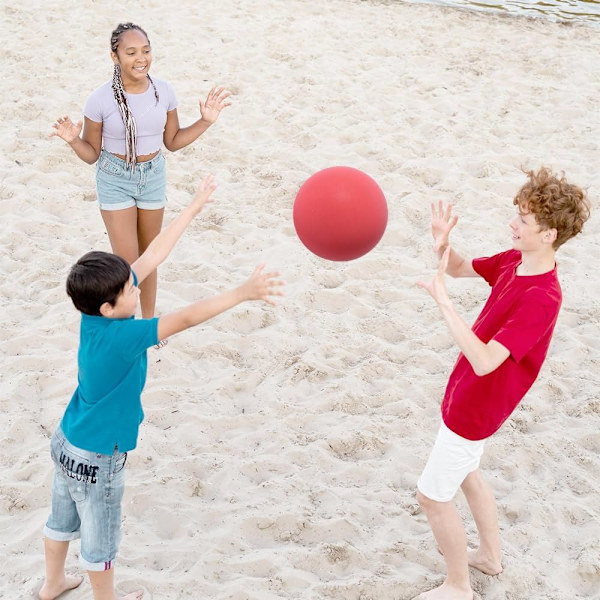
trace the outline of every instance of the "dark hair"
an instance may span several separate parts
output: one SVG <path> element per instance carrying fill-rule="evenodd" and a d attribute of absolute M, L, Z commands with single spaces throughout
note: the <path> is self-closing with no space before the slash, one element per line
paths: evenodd
<path fill-rule="evenodd" d="M 100 307 L 106 302 L 114 306 L 119 295 L 123 290 L 131 275 L 131 268 L 127 261 L 116 255 L 99 251 L 91 251 L 80 258 L 72 267 L 67 278 L 66 290 L 76 308 L 81 312 L 88 315 L 101 316 Z"/>
<path fill-rule="evenodd" d="M 125 128 L 126 156 L 126 161 L 132 169 L 135 165 L 137 156 L 136 151 L 136 146 L 137 132 L 135 120 L 127 102 L 123 85 L 120 66 L 115 63 L 113 74 L 112 86 L 114 97 L 119 109 Z M 149 39 L 145 31 L 138 25 L 131 23 L 120 23 L 111 34 L 110 45 L 112 52 L 117 53 L 120 37 L 125 31 L 132 30 L 136 30 L 143 34 L 150 44 Z M 160 100 L 157 89 L 149 74 L 147 74 L 147 77 L 153 87 L 157 105 Z"/>
<path fill-rule="evenodd" d="M 585 222 L 590 217 L 590 203 L 585 193 L 581 188 L 566 181 L 564 174 L 556 175 L 549 168 L 543 167 L 537 172 L 527 170 L 528 181 L 518 192 L 514 199 L 513 204 L 526 211 L 534 214 L 537 223 L 543 230 L 556 229 L 557 237 L 553 244 L 555 250 L 568 240 L 578 234 L 582 229 Z"/>

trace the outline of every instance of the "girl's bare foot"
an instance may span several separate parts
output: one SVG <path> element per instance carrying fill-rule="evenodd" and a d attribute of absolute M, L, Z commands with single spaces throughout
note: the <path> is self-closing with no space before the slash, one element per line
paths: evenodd
<path fill-rule="evenodd" d="M 473 593 L 471 589 L 468 590 L 450 585 L 445 581 L 442 585 L 432 590 L 422 593 L 412 600 L 473 600 Z"/>
<path fill-rule="evenodd" d="M 39 600 L 54 600 L 61 596 L 64 593 L 78 587 L 83 581 L 84 577 L 80 576 L 78 577 L 65 577 L 63 581 L 55 585 L 49 585 L 48 582 L 44 582 L 38 593 Z"/>
<path fill-rule="evenodd" d="M 489 556 L 484 556 L 477 550 L 468 550 L 468 564 L 472 567 L 488 575 L 493 576 L 500 574 L 503 569 L 500 561 Z"/>

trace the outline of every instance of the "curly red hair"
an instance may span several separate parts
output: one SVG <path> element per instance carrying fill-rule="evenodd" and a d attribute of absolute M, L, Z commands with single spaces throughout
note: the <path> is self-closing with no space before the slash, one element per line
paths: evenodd
<path fill-rule="evenodd" d="M 542 230 L 556 229 L 557 237 L 553 244 L 554 249 L 558 248 L 581 231 L 585 222 L 590 216 L 590 203 L 585 192 L 581 188 L 566 181 L 564 174 L 556 175 L 549 168 L 543 167 L 538 171 L 525 171 L 528 180 L 517 193 L 513 201 L 522 211 L 534 214 L 537 222 Z"/>

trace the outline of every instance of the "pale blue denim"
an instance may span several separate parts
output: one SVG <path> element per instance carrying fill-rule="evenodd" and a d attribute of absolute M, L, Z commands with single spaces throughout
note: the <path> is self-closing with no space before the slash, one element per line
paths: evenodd
<path fill-rule="evenodd" d="M 98 202 L 102 210 L 121 210 L 136 206 L 140 209 L 149 210 L 155 210 L 164 208 L 166 204 L 166 168 L 164 155 L 160 152 L 152 159 L 145 162 L 137 163 L 132 170 L 125 161 L 103 149 L 100 154 L 96 167 L 96 183 Z"/>
<path fill-rule="evenodd" d="M 121 504 L 124 490 L 126 454 L 119 452 L 116 448 L 112 455 L 105 455 L 81 449 L 70 444 L 59 427 L 53 434 L 51 442 L 51 454 L 55 467 L 52 489 L 52 505 L 51 514 L 44 529 L 44 535 L 51 540 L 60 541 L 70 541 L 81 537 L 80 563 L 85 570 L 94 571 L 103 571 L 111 568 L 116 557 L 121 536 Z"/>

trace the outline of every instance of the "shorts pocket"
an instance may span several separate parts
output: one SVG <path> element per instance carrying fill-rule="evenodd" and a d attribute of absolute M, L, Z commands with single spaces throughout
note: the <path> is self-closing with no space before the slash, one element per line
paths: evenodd
<path fill-rule="evenodd" d="M 77 503 L 83 502 L 87 500 L 89 493 L 90 486 L 88 482 L 79 481 L 72 479 L 67 484 L 69 491 L 69 493 L 73 501 Z"/>
<path fill-rule="evenodd" d="M 98 161 L 98 170 L 108 175 L 113 176 L 121 176 L 123 173 L 123 167 L 119 165 L 114 163 L 106 157 L 101 157 Z"/>
<path fill-rule="evenodd" d="M 82 502 L 87 500 L 90 490 L 90 485 L 96 483 L 100 466 L 93 463 L 90 457 L 95 455 L 84 451 L 80 454 L 72 451 L 68 444 L 64 444 L 58 451 L 57 462 L 57 468 L 63 477 L 72 500 L 76 502 Z"/>
<path fill-rule="evenodd" d="M 158 153 L 160 154 L 154 159 L 153 158 L 152 171 L 153 175 L 161 175 L 165 172 L 166 166 L 166 161 L 165 157 L 162 153 Z"/>
<path fill-rule="evenodd" d="M 115 461 L 115 465 L 114 472 L 115 475 L 122 471 L 124 468 L 126 463 L 127 457 L 127 453 L 122 453 L 124 454 L 119 455 Z"/>

